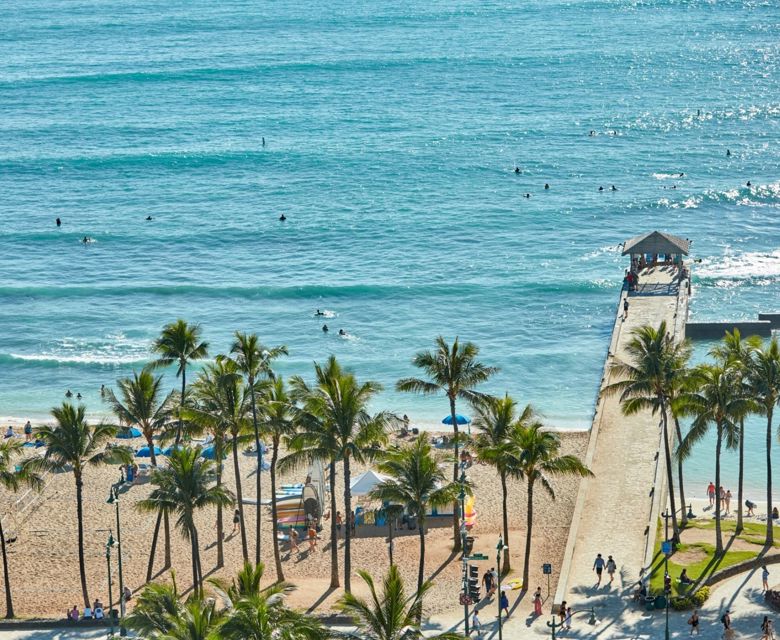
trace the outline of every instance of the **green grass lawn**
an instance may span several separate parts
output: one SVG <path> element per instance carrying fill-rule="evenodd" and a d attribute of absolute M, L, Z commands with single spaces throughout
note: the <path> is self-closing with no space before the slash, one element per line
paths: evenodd
<path fill-rule="evenodd" d="M 719 558 L 715 558 L 715 545 L 704 542 L 697 542 L 689 544 L 681 543 L 669 558 L 668 569 L 673 581 L 672 586 L 673 594 L 682 595 L 686 589 L 676 581 L 682 570 L 686 568 L 689 576 L 694 580 L 698 580 L 702 576 L 706 579 L 715 572 L 741 562 L 756 558 L 763 547 L 763 536 L 759 537 L 759 530 L 766 530 L 760 523 L 746 523 L 742 534 L 737 537 L 755 546 L 755 550 L 728 551 Z M 649 586 L 652 593 L 659 593 L 663 592 L 664 557 L 660 550 L 663 539 L 662 526 L 659 520 L 656 538 L 654 561 Z M 728 545 L 728 541 L 735 530 L 735 522 L 723 522 L 724 545 Z M 714 520 L 691 522 L 690 526 L 699 529 L 714 529 Z M 682 554 L 687 551 L 696 552 L 699 558 L 696 562 L 686 563 L 680 560 Z"/>

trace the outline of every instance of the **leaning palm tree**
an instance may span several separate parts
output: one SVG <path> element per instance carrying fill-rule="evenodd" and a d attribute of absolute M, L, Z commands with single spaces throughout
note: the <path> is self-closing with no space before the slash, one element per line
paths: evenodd
<path fill-rule="evenodd" d="M 450 414 L 454 430 L 455 456 L 453 470 L 453 481 L 457 481 L 459 474 L 458 454 L 459 438 L 456 405 L 458 398 L 471 402 L 485 396 L 481 393 L 476 391 L 475 387 L 484 382 L 497 372 L 497 368 L 487 366 L 478 361 L 479 348 L 471 342 L 461 344 L 457 337 L 450 346 L 440 335 L 435 342 L 436 348 L 432 351 L 424 351 L 417 353 L 413 359 L 413 364 L 427 375 L 427 379 L 410 377 L 399 380 L 396 384 L 397 390 L 431 395 L 441 393 L 448 397 Z M 461 545 L 458 507 L 453 505 L 453 527 L 454 547 L 456 551 L 460 549 Z"/>
<path fill-rule="evenodd" d="M 315 384 L 310 387 L 300 378 L 294 378 L 291 383 L 302 403 L 303 411 L 300 421 L 305 430 L 308 424 L 318 428 L 320 424 L 324 424 L 333 437 L 334 449 L 331 453 L 332 459 L 343 463 L 344 494 L 344 505 L 347 516 L 351 513 L 351 495 L 350 490 L 352 461 L 363 464 L 375 457 L 387 439 L 387 430 L 394 421 L 393 415 L 383 411 L 372 416 L 367 409 L 369 402 L 381 389 L 380 384 L 370 381 L 359 383 L 353 374 L 342 369 L 335 357 L 331 356 L 324 367 L 315 363 Z M 351 587 L 351 526 L 346 526 L 345 531 L 344 558 L 344 589 L 349 592 Z M 319 436 L 315 440 L 319 445 Z M 313 416 L 313 420 L 306 417 Z"/>
<path fill-rule="evenodd" d="M 42 466 L 38 458 L 21 459 L 23 452 L 23 445 L 21 441 L 13 440 L 6 440 L 0 444 L 0 484 L 6 491 L 17 492 L 21 486 L 25 486 L 35 490 L 40 490 L 44 484 L 40 472 Z M 4 585 L 6 605 L 5 619 L 10 619 L 15 617 L 13 605 L 6 542 L 6 535 L 0 518 L 0 551 L 2 552 Z"/>
<path fill-rule="evenodd" d="M 85 419 L 85 407 L 81 405 L 76 407 L 70 403 L 66 402 L 51 411 L 56 423 L 38 428 L 37 436 L 44 441 L 47 447 L 44 459 L 47 465 L 54 470 L 70 469 L 74 477 L 76 488 L 76 502 L 78 533 L 78 553 L 82 595 L 86 606 L 90 605 L 87 583 L 84 553 L 83 506 L 83 495 L 84 473 L 88 466 L 128 463 L 132 461 L 132 452 L 126 447 L 108 447 L 117 430 L 114 426 L 103 424 L 90 426 Z"/>
<path fill-rule="evenodd" d="M 147 583 L 137 597 L 135 605 L 132 610 L 124 619 L 125 626 L 134 631 L 142 638 L 155 638 L 168 633 L 174 625 L 174 621 L 182 615 L 184 605 L 181 600 L 175 577 L 172 571 L 172 584 L 152 583 Z"/>
<path fill-rule="evenodd" d="M 716 429 L 715 472 L 716 491 L 721 487 L 720 474 L 720 465 L 722 448 L 724 441 L 728 448 L 736 448 L 740 437 L 739 420 L 745 413 L 748 402 L 738 388 L 739 374 L 734 368 L 715 365 L 701 365 L 696 367 L 692 375 L 695 382 L 695 391 L 688 392 L 681 400 L 681 406 L 684 413 L 693 417 L 691 428 L 679 447 L 678 455 L 684 458 L 689 456 L 694 445 L 702 439 L 713 424 Z M 721 502 L 718 498 L 715 503 L 716 547 L 716 555 L 723 554 L 723 545 L 721 527 Z"/>
<path fill-rule="evenodd" d="M 680 541 L 673 479 L 671 450 L 668 424 L 671 399 L 680 385 L 680 381 L 686 374 L 686 364 L 690 358 L 691 348 L 689 342 L 677 342 L 667 331 L 666 321 L 662 321 L 657 328 L 647 325 L 638 328 L 632 332 L 632 337 L 626 347 L 630 362 L 615 361 L 610 369 L 619 376 L 620 380 L 605 387 L 605 393 L 619 393 L 623 415 L 633 415 L 643 410 L 650 409 L 652 414 L 661 414 L 666 468 L 673 527 L 673 540 Z"/>
<path fill-rule="evenodd" d="M 242 374 L 246 377 L 251 397 L 252 420 L 254 432 L 255 449 L 257 456 L 256 479 L 256 498 L 257 504 L 256 519 L 255 563 L 259 565 L 261 558 L 261 512 L 262 484 L 261 480 L 262 464 L 260 433 L 258 425 L 255 383 L 262 375 L 273 380 L 274 376 L 271 366 L 273 360 L 289 353 L 284 345 L 269 348 L 263 345 L 256 334 L 241 333 L 237 331 L 230 350 L 232 357 Z M 277 560 L 277 575 L 280 567 L 278 559 L 278 542 L 274 536 L 275 556 Z M 242 514 L 242 534 L 243 532 L 243 512 Z"/>
<path fill-rule="evenodd" d="M 272 449 L 270 465 L 272 533 L 275 566 L 277 581 L 284 581 L 278 535 L 279 531 L 278 522 L 276 475 L 280 447 L 283 441 L 287 444 L 296 431 L 296 408 L 285 387 L 282 377 L 275 377 L 273 381 L 263 390 L 261 403 L 262 425 L 262 431 L 265 435 L 270 436 Z"/>
<path fill-rule="evenodd" d="M 756 335 L 743 340 L 739 329 L 735 328 L 732 332 L 727 331 L 721 343 L 712 349 L 710 353 L 718 362 L 722 366 L 730 366 L 734 371 L 736 384 L 745 398 L 748 402 L 745 407 L 746 414 L 739 416 L 738 487 L 736 535 L 743 531 L 744 466 L 744 448 L 745 420 L 748 414 L 756 411 L 757 407 L 752 401 L 752 394 L 747 381 L 747 377 L 752 363 L 753 350 L 761 348 L 761 340 Z"/>
<path fill-rule="evenodd" d="M 765 347 L 753 349 L 752 358 L 748 369 L 747 380 L 752 396 L 755 400 L 757 413 L 766 416 L 767 421 L 766 436 L 767 496 L 767 524 L 765 544 L 770 549 L 774 542 L 773 534 L 772 503 L 772 468 L 771 451 L 773 436 L 773 420 L 775 407 L 780 400 L 780 345 L 776 337 L 772 337 Z"/>
<path fill-rule="evenodd" d="M 186 393 L 186 369 L 192 362 L 206 358 L 208 354 L 208 343 L 201 340 L 201 325 L 189 324 L 184 319 L 179 319 L 164 326 L 159 337 L 155 340 L 152 346 L 152 351 L 159 357 L 150 364 L 154 367 L 166 367 L 176 364 L 177 368 L 176 376 L 182 379 L 181 385 L 180 408 L 184 408 Z M 183 427 L 183 420 L 180 415 L 175 444 L 178 445 L 181 439 Z"/>
<path fill-rule="evenodd" d="M 523 590 L 528 590 L 532 533 L 533 529 L 533 501 L 535 484 L 539 482 L 551 498 L 556 499 L 550 480 L 552 477 L 565 475 L 585 477 L 593 475 L 580 459 L 572 455 L 560 455 L 561 440 L 558 434 L 544 429 L 543 425 L 538 421 L 527 423 L 518 420 L 513 424 L 509 437 L 516 461 L 512 463 L 515 473 L 527 482 L 527 515 L 526 538 L 523 577 Z"/>
<path fill-rule="evenodd" d="M 391 566 L 382 581 L 382 594 L 378 593 L 372 576 L 367 572 L 362 570 L 357 572 L 368 587 L 370 598 L 365 600 L 350 593 L 344 594 L 339 601 L 338 606 L 341 611 L 353 620 L 359 631 L 360 637 L 366 640 L 401 640 L 412 637 L 421 637 L 420 628 L 420 621 L 423 611 L 423 596 L 432 587 L 432 582 L 426 582 L 414 594 L 408 595 L 397 566 Z M 455 632 L 445 632 L 427 637 L 437 640 L 463 640 L 464 636 Z"/>
<path fill-rule="evenodd" d="M 215 364 L 206 366 L 200 373 L 192 388 L 193 402 L 184 408 L 184 416 L 189 422 L 211 434 L 216 470 L 217 486 L 222 486 L 223 470 L 223 459 L 228 449 L 232 450 L 237 502 L 241 521 L 240 534 L 244 562 L 248 562 L 248 550 L 244 519 L 242 481 L 238 455 L 239 444 L 244 441 L 249 425 L 249 398 L 241 376 L 235 363 L 228 359 L 218 357 Z M 222 507 L 217 506 L 217 545 L 218 567 L 224 566 L 223 546 L 224 528 Z"/>
<path fill-rule="evenodd" d="M 508 436 L 516 422 L 529 423 L 536 415 L 532 405 L 527 405 L 518 417 L 516 413 L 516 402 L 507 394 L 502 398 L 491 398 L 474 404 L 476 416 L 472 425 L 480 431 L 475 440 L 475 450 L 480 460 L 496 468 L 501 482 L 502 501 L 503 538 L 505 545 L 503 567 L 506 572 L 510 571 L 509 538 L 509 531 L 507 501 L 508 496 L 507 480 L 512 474 L 512 465 L 515 461 L 514 454 Z"/>
<path fill-rule="evenodd" d="M 163 376 L 154 377 L 150 367 L 146 367 L 139 373 L 133 371 L 133 377 L 124 378 L 117 380 L 118 395 L 110 388 L 103 389 L 102 399 L 108 403 L 120 424 L 129 427 L 136 426 L 141 430 L 149 448 L 152 467 L 157 467 L 157 458 L 153 439 L 166 428 L 171 416 L 174 395 L 173 391 L 163 397 L 162 384 Z M 161 522 L 159 518 L 155 525 L 147 570 L 147 582 L 151 578 Z M 171 566 L 170 531 L 168 519 L 164 516 L 164 547 L 165 569 Z"/>
<path fill-rule="evenodd" d="M 381 456 L 378 468 L 380 472 L 390 477 L 378 485 L 370 493 L 371 498 L 394 504 L 403 505 L 408 513 L 417 517 L 420 548 L 417 587 L 418 592 L 423 590 L 425 567 L 425 543 L 427 514 L 429 509 L 444 507 L 457 499 L 461 485 L 454 482 L 447 483 L 445 475 L 439 467 L 439 460 L 435 457 L 427 434 L 420 434 L 409 446 L 401 448 L 395 446 Z"/>
<path fill-rule="evenodd" d="M 201 458 L 202 451 L 200 447 L 182 447 L 172 450 L 167 468 L 154 470 L 150 481 L 155 487 L 147 498 L 137 503 L 137 509 L 147 512 L 163 511 L 178 516 L 175 525 L 190 544 L 193 576 L 193 590 L 198 593 L 202 592 L 203 574 L 200 560 L 199 537 L 194 515 L 203 508 L 231 505 L 234 501 L 233 494 L 223 486 L 216 486 L 216 473 L 214 461 Z"/>

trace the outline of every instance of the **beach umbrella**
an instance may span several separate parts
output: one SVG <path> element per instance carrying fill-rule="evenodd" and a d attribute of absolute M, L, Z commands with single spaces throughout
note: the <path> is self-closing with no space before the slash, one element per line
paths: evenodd
<path fill-rule="evenodd" d="M 119 431 L 116 437 L 122 439 L 130 439 L 137 438 L 142 436 L 141 430 L 134 428 L 124 428 Z"/>
<path fill-rule="evenodd" d="M 468 424 L 472 421 L 467 417 L 460 414 L 456 414 L 456 420 L 458 425 Z M 452 416 L 448 415 L 442 419 L 442 424 L 449 425 L 453 425 Z"/>
<path fill-rule="evenodd" d="M 174 450 L 178 450 L 182 448 L 182 445 L 171 445 L 162 450 L 162 455 L 166 456 L 170 456 L 173 452 Z"/>
<path fill-rule="evenodd" d="M 216 459 L 216 451 L 214 446 L 210 446 L 203 449 L 201 453 L 201 457 L 212 460 Z M 227 457 L 226 453 L 223 453 L 223 459 Z"/>
<path fill-rule="evenodd" d="M 134 457 L 151 457 L 151 452 L 149 446 L 144 446 L 137 450 Z M 159 447 L 155 445 L 154 450 L 155 455 L 162 455 L 162 451 Z"/>

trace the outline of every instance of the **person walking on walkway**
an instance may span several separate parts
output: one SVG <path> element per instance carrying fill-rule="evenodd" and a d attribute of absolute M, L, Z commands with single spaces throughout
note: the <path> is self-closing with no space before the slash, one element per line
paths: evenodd
<path fill-rule="evenodd" d="M 765 615 L 761 625 L 762 636 L 762 640 L 774 640 L 774 635 L 772 625 L 772 621 Z"/>
<path fill-rule="evenodd" d="M 724 497 L 725 501 L 725 511 L 726 515 L 730 515 L 730 502 L 732 498 L 732 495 L 730 489 L 728 489 Z"/>
<path fill-rule="evenodd" d="M 726 610 L 722 616 L 720 620 L 723 625 L 724 629 L 723 638 L 727 640 L 733 637 L 733 630 L 731 624 L 730 611 Z"/>
<path fill-rule="evenodd" d="M 501 612 L 505 612 L 505 618 L 508 619 L 509 615 L 509 601 L 506 592 L 502 591 L 500 595 L 500 610 L 499 617 Z"/>
<path fill-rule="evenodd" d="M 715 503 L 716 488 L 713 482 L 710 482 L 707 489 L 707 493 L 709 500 L 709 504 L 710 508 L 713 508 Z"/>
<path fill-rule="evenodd" d="M 762 565 L 762 587 L 764 592 L 769 590 L 768 580 L 769 576 L 769 572 L 766 565 Z"/>
<path fill-rule="evenodd" d="M 691 616 L 688 621 L 691 628 L 690 635 L 694 634 L 699 635 L 699 618 L 697 610 L 694 610 Z"/>
<path fill-rule="evenodd" d="M 608 573 L 610 577 L 610 584 L 612 584 L 614 580 L 614 575 L 617 567 L 613 558 L 610 554 L 607 561 L 606 568 Z"/>
<path fill-rule="evenodd" d="M 623 308 L 624 311 L 623 320 L 626 320 L 628 316 L 629 307 L 629 303 L 627 297 L 624 301 Z"/>
<path fill-rule="evenodd" d="M 596 558 L 594 562 L 593 569 L 597 574 L 598 579 L 597 582 L 597 586 L 600 586 L 602 575 L 603 570 L 606 564 L 600 553 L 598 553 Z"/>
<path fill-rule="evenodd" d="M 563 601 L 560 606 L 559 609 L 558 613 L 560 620 L 560 625 L 563 626 L 565 622 L 567 609 L 567 602 Z"/>
<path fill-rule="evenodd" d="M 543 611 L 542 610 L 542 590 L 540 585 L 534 593 L 534 615 L 538 617 L 542 615 Z"/>
<path fill-rule="evenodd" d="M 480 620 L 478 616 L 478 612 L 475 610 L 472 615 L 471 626 L 472 630 L 478 638 L 482 638 L 482 625 Z"/>

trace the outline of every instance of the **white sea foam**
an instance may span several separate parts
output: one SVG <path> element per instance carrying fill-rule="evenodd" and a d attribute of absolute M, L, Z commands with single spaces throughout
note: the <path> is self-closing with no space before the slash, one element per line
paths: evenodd
<path fill-rule="evenodd" d="M 723 280 L 761 279 L 754 283 L 770 282 L 774 279 L 780 277 L 780 249 L 772 252 L 750 252 L 730 254 L 722 256 L 703 259 L 701 264 L 697 266 L 695 272 L 698 276 Z"/>
<path fill-rule="evenodd" d="M 56 341 L 37 353 L 9 353 L 11 358 L 24 361 L 84 364 L 101 364 L 110 365 L 129 364 L 143 361 L 149 359 L 149 344 L 146 340 L 130 339 L 121 333 L 107 334 L 101 338 L 89 340 L 75 337 L 65 337 Z"/>

